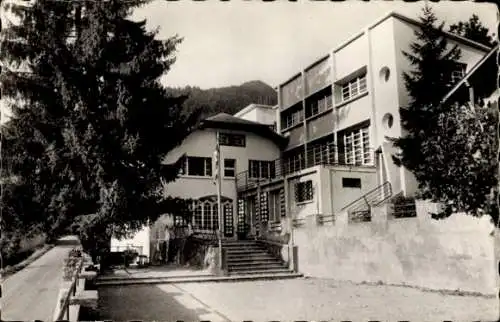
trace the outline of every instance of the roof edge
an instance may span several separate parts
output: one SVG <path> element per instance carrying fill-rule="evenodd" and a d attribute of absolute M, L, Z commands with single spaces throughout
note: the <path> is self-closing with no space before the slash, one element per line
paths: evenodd
<path fill-rule="evenodd" d="M 233 115 L 234 117 L 238 117 L 243 114 L 244 114 L 253 109 L 261 107 L 261 108 L 272 109 L 273 109 L 273 106 L 264 104 L 251 103 Z"/>
<path fill-rule="evenodd" d="M 286 85 L 296 78 L 303 74 L 302 72 L 312 67 L 320 62 L 333 53 L 337 52 L 365 34 L 367 30 L 371 30 L 389 18 L 393 17 L 407 22 L 417 26 L 422 26 L 422 23 L 412 18 L 406 16 L 394 10 L 391 10 L 386 13 L 359 31 L 353 34 L 339 44 L 334 47 L 325 55 L 325 54 L 316 59 L 311 63 L 302 68 L 300 72 L 294 74 L 290 77 L 279 83 L 276 87 L 278 89 L 281 87 Z M 446 31 L 442 32 L 449 38 L 460 42 L 470 46 L 471 47 L 488 52 L 492 48 L 452 33 Z"/>

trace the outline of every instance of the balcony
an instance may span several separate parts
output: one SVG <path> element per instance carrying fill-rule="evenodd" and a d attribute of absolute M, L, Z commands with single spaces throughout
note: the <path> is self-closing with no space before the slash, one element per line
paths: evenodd
<path fill-rule="evenodd" d="M 337 147 L 334 143 L 329 143 L 316 146 L 311 146 L 305 154 L 301 153 L 291 157 L 281 158 L 269 162 L 269 168 L 264 171 L 252 171 L 248 170 L 237 174 L 236 181 L 237 191 L 245 191 L 255 188 L 260 185 L 265 185 L 282 180 L 286 176 L 317 165 L 339 165 L 362 166 L 373 166 L 373 149 L 357 149 L 344 153 L 339 153 Z"/>

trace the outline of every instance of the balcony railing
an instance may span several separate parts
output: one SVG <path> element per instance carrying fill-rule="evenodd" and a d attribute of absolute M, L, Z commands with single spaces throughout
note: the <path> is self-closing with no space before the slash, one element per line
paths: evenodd
<path fill-rule="evenodd" d="M 236 183 L 238 191 L 242 191 L 254 188 L 259 185 L 267 184 L 282 179 L 286 176 L 316 165 L 338 165 L 369 166 L 373 165 L 374 158 L 372 149 L 366 149 L 363 151 L 358 150 L 340 154 L 335 144 L 329 142 L 329 144 L 313 146 L 309 147 L 306 154 L 302 153 L 295 156 L 284 158 L 280 158 L 269 162 L 269 168 L 248 170 L 237 174 L 236 179 Z"/>

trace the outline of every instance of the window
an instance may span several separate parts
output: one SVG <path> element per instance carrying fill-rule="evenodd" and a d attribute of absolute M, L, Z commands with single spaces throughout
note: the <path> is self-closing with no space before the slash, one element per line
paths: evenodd
<path fill-rule="evenodd" d="M 197 227 L 200 228 L 202 227 L 203 209 L 202 205 L 198 202 L 198 203 L 195 202 L 194 212 L 193 217 L 193 227 Z"/>
<path fill-rule="evenodd" d="M 367 91 L 366 74 L 363 75 L 358 77 L 346 83 L 341 85 L 342 87 L 342 96 L 341 94 L 342 101 L 346 101 L 354 97 L 364 93 Z"/>
<path fill-rule="evenodd" d="M 342 178 L 342 186 L 345 188 L 361 188 L 361 179 L 357 178 Z"/>
<path fill-rule="evenodd" d="M 182 174 L 186 174 L 190 176 L 212 176 L 212 158 L 200 157 L 194 157 L 188 156 L 185 161 L 183 168 L 181 172 Z"/>
<path fill-rule="evenodd" d="M 325 137 L 327 138 L 320 140 L 322 141 L 317 141 L 308 146 L 308 151 L 307 156 L 308 166 L 323 164 L 334 164 L 335 158 L 335 150 L 336 148 L 332 137 Z"/>
<path fill-rule="evenodd" d="M 236 160 L 234 159 L 224 159 L 224 176 L 227 177 L 235 177 L 236 167 Z"/>
<path fill-rule="evenodd" d="M 231 146 L 241 147 L 245 147 L 246 145 L 245 135 L 241 134 L 224 133 L 220 133 L 219 139 L 220 145 Z"/>
<path fill-rule="evenodd" d="M 192 217 L 193 228 L 197 229 L 210 230 L 214 230 L 218 229 L 219 220 L 218 215 L 218 206 L 216 198 L 212 198 L 201 200 L 195 200 Z M 223 215 L 227 217 L 232 215 L 232 200 L 227 199 L 222 202 L 223 210 Z M 227 223 L 230 224 L 232 227 L 232 223 Z M 227 218 L 225 222 L 228 222 Z"/>
<path fill-rule="evenodd" d="M 269 218 L 271 222 L 278 222 L 280 221 L 281 213 L 281 199 L 280 190 L 275 190 L 270 192 L 269 197 L 269 204 L 270 202 L 269 209 Z"/>
<path fill-rule="evenodd" d="M 250 178 L 273 178 L 275 177 L 275 173 L 274 162 L 272 161 L 253 160 L 249 160 L 249 174 Z"/>
<path fill-rule="evenodd" d="M 315 99 L 312 99 L 308 102 L 306 110 L 306 117 L 311 117 L 315 115 L 319 114 L 331 108 L 332 108 L 333 104 L 331 92 L 326 94 L 324 92 L 322 95 L 318 95 Z"/>
<path fill-rule="evenodd" d="M 345 132 L 342 136 L 343 136 L 344 154 L 343 160 L 346 164 L 367 165 L 371 165 L 373 162 L 372 149 L 370 148 L 369 131 L 369 127 L 367 126 L 362 128 Z"/>
<path fill-rule="evenodd" d="M 284 121 L 284 127 L 285 129 L 291 127 L 304 121 L 304 114 L 302 109 L 298 109 L 300 110 L 291 111 L 287 111 L 285 112 Z"/>
<path fill-rule="evenodd" d="M 454 85 L 464 77 L 466 72 L 466 64 L 461 63 L 457 63 L 457 65 L 456 67 L 451 73 L 450 85 Z"/>
<path fill-rule="evenodd" d="M 284 157 L 284 164 L 283 162 L 284 170 L 285 174 L 289 174 L 295 172 L 305 169 L 305 156 L 304 151 L 302 147 L 290 153 Z"/>
<path fill-rule="evenodd" d="M 299 182 L 295 184 L 295 200 L 298 204 L 299 203 L 313 200 L 313 193 L 312 180 L 307 180 L 309 181 Z"/>

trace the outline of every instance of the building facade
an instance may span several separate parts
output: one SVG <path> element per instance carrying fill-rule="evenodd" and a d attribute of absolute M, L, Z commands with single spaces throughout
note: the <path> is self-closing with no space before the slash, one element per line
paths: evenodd
<path fill-rule="evenodd" d="M 220 114 L 205 121 L 203 126 L 187 138 L 183 144 L 169 154 L 166 161 L 171 163 L 182 154 L 187 154 L 187 162 L 178 180 L 165 186 L 165 195 L 197 199 L 193 209 L 192 226 L 200 230 L 215 230 L 218 224 L 217 215 L 216 191 L 213 182 L 212 157 L 216 142 L 216 132 L 220 130 L 222 141 L 221 151 L 223 166 L 222 195 L 225 238 L 253 238 L 276 239 L 284 243 L 293 243 L 293 229 L 310 220 L 321 222 L 335 222 L 337 212 L 349 212 L 349 221 L 371 221 L 370 209 L 383 203 L 395 196 L 411 196 L 417 191 L 417 184 L 411 173 L 393 163 L 392 155 L 397 152 L 387 138 L 404 136 L 398 109 L 407 107 L 410 98 L 405 88 L 403 73 L 411 71 L 410 64 L 403 54 L 415 40 L 414 32 L 420 27 L 420 23 L 392 11 L 299 71 L 277 87 L 278 105 L 274 107 L 252 104 L 234 115 Z M 456 70 L 450 80 L 450 88 L 486 55 L 490 48 L 446 32 L 450 48 L 457 44 L 463 53 Z M 158 223 L 151 227 L 150 236 L 159 236 L 158 231 L 162 224 Z"/>
<path fill-rule="evenodd" d="M 219 133 L 221 169 L 221 199 L 223 215 L 222 230 L 225 238 L 235 238 L 237 227 L 237 200 L 236 177 L 237 173 L 245 172 L 256 164 L 262 164 L 279 158 L 281 149 L 286 145 L 286 139 L 274 131 L 269 124 L 261 124 L 222 113 L 202 121 L 198 129 L 193 132 L 185 139 L 181 145 L 171 151 L 163 161 L 167 164 L 175 163 L 181 156 L 184 160 L 178 179 L 163 186 L 165 196 L 176 197 L 184 199 L 193 199 L 191 225 L 195 233 L 209 234 L 218 230 L 219 222 L 217 196 L 217 187 L 214 180 L 215 169 L 214 154 L 216 147 L 217 132 Z M 175 214 L 165 214 L 157 221 L 146 227 L 133 238 L 122 240 L 112 239 L 111 248 L 115 250 L 129 246 L 140 247 L 144 255 L 154 258 L 155 244 L 164 238 L 165 226 L 174 226 L 176 218 Z M 253 223 L 249 222 L 248 227 Z"/>

